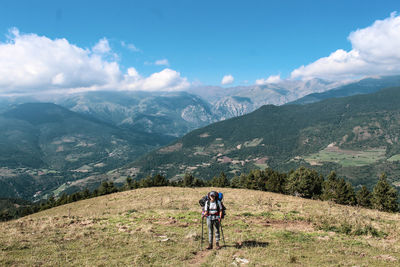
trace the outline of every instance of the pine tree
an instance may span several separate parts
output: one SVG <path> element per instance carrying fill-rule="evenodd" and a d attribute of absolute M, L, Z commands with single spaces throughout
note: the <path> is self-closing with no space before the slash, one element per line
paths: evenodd
<path fill-rule="evenodd" d="M 109 185 L 107 181 L 103 181 L 99 187 L 98 188 L 98 193 L 99 197 L 100 195 L 104 195 L 108 194 L 109 190 Z"/>
<path fill-rule="evenodd" d="M 246 175 L 243 173 L 242 173 L 239 178 L 239 188 L 248 188 L 246 187 L 247 185 L 247 175 Z"/>
<path fill-rule="evenodd" d="M 85 189 L 82 194 L 83 198 L 86 199 L 90 197 L 90 192 L 88 188 L 85 188 Z"/>
<path fill-rule="evenodd" d="M 147 177 L 140 180 L 140 186 L 138 187 L 145 188 L 146 188 L 154 186 L 154 182 L 153 178 L 149 175 Z"/>
<path fill-rule="evenodd" d="M 126 179 L 126 183 L 125 186 L 126 190 L 134 189 L 133 188 L 133 179 L 131 177 L 127 177 Z"/>
<path fill-rule="evenodd" d="M 135 180 L 132 185 L 132 189 L 135 189 L 140 188 L 140 182 L 139 182 L 136 180 Z"/>
<path fill-rule="evenodd" d="M 335 202 L 339 204 L 346 205 L 355 205 L 356 201 L 356 198 L 353 186 L 348 182 L 347 182 L 342 178 L 338 180 L 337 185 L 336 197 Z"/>
<path fill-rule="evenodd" d="M 232 179 L 231 182 L 231 187 L 234 188 L 240 188 L 240 177 L 235 175 Z"/>
<path fill-rule="evenodd" d="M 254 190 L 258 188 L 257 183 L 257 177 L 258 173 L 254 171 L 252 171 L 246 176 L 245 177 L 244 184 L 242 186 L 247 189 L 252 189 Z"/>
<path fill-rule="evenodd" d="M 183 186 L 186 187 L 193 187 L 194 185 L 194 179 L 193 175 L 189 173 L 185 173 L 185 175 L 183 181 Z"/>
<path fill-rule="evenodd" d="M 370 208 L 371 208 L 371 201 L 372 195 L 370 191 L 368 190 L 366 186 L 362 186 L 362 187 L 359 191 L 358 190 L 356 195 L 357 203 L 358 205 L 363 207 Z"/>
<path fill-rule="evenodd" d="M 59 198 L 56 203 L 57 206 L 66 204 L 67 202 L 67 198 L 68 198 L 66 194 L 67 193 L 63 193 Z"/>
<path fill-rule="evenodd" d="M 395 188 L 389 184 L 386 178 L 386 174 L 383 173 L 380 177 L 378 181 L 373 190 L 373 194 L 372 203 L 374 208 L 382 211 L 393 212 L 398 212 L 399 210 L 398 198 L 398 194 Z"/>
<path fill-rule="evenodd" d="M 153 180 L 153 186 L 168 186 L 168 180 L 165 178 L 166 177 L 160 174 L 158 174 L 156 175 L 152 178 Z"/>
<path fill-rule="evenodd" d="M 226 176 L 224 172 L 221 172 L 220 175 L 221 176 L 215 177 L 211 180 L 211 186 L 216 187 L 229 187 L 230 185 L 229 181 Z"/>
<path fill-rule="evenodd" d="M 92 193 L 92 197 L 95 197 L 100 195 L 99 192 L 100 191 L 96 188 L 97 189 L 94 189 Z"/>
<path fill-rule="evenodd" d="M 301 167 L 289 175 L 286 187 L 287 191 L 291 194 L 296 195 L 307 198 L 316 198 L 320 197 L 322 190 L 323 177 L 318 174 L 315 170 L 311 170 L 304 167 Z"/>
<path fill-rule="evenodd" d="M 56 205 L 56 201 L 54 196 L 53 195 L 51 196 L 47 199 L 47 204 L 49 208 L 57 206 Z"/>
<path fill-rule="evenodd" d="M 287 177 L 286 174 L 282 174 L 269 168 L 267 168 L 264 173 L 266 181 L 265 182 L 265 190 L 271 192 L 281 193 L 285 193 L 285 186 L 287 181 Z"/>
<path fill-rule="evenodd" d="M 204 187 L 205 185 L 204 181 L 200 179 L 196 178 L 194 178 L 193 185 L 195 187 Z"/>
<path fill-rule="evenodd" d="M 321 198 L 324 200 L 330 200 L 334 201 L 337 199 L 337 195 L 338 179 L 336 173 L 337 172 L 332 171 L 328 176 L 326 180 L 324 181 L 323 186 L 322 194 Z"/>
<path fill-rule="evenodd" d="M 252 171 L 253 175 L 253 180 L 254 178 L 253 185 L 253 189 L 258 190 L 266 191 L 265 190 L 265 183 L 266 181 L 265 172 L 261 170 L 256 170 Z"/>

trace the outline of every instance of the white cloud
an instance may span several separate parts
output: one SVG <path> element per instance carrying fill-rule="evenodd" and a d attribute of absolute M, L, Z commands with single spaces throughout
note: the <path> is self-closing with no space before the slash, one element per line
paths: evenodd
<path fill-rule="evenodd" d="M 157 91 L 178 91 L 183 90 L 189 87 L 190 85 L 186 78 L 180 76 L 180 73 L 168 68 L 165 69 L 160 72 L 153 74 L 146 78 L 141 77 L 136 71 L 136 70 L 132 68 L 128 69 L 128 73 L 125 77 L 123 82 L 124 86 L 123 85 L 122 89 L 127 90 L 134 90 Z"/>
<path fill-rule="evenodd" d="M 266 79 L 257 79 L 255 83 L 257 85 L 262 85 L 274 83 L 278 83 L 282 81 L 281 77 L 279 76 L 281 75 L 272 75 L 270 76 Z"/>
<path fill-rule="evenodd" d="M 109 53 L 111 50 L 108 40 L 105 38 L 104 38 L 100 40 L 99 41 L 92 49 L 94 53 L 102 54 Z"/>
<path fill-rule="evenodd" d="M 294 70 L 291 74 L 291 78 L 311 79 L 316 77 L 335 80 L 374 75 L 388 75 L 400 73 L 400 16 L 392 12 L 391 16 L 383 20 L 377 20 L 370 26 L 363 29 L 359 29 L 351 33 L 348 38 L 352 45 L 352 50 L 348 51 L 340 49 L 332 53 L 327 57 L 323 57 L 312 63 Z"/>
<path fill-rule="evenodd" d="M 70 43 L 65 39 L 58 39 L 52 40 L 46 37 L 33 34 L 20 34 L 17 29 L 13 29 L 10 34 L 6 42 L 0 42 L 0 93 L 9 92 L 32 92 L 38 90 L 43 91 L 52 89 L 85 87 L 94 86 L 100 86 L 112 83 L 118 80 L 121 74 L 118 64 L 114 61 L 110 61 L 104 60 L 97 52 L 109 52 L 106 39 L 102 39 L 92 50 L 84 49 Z"/>
<path fill-rule="evenodd" d="M 169 66 L 169 61 L 166 59 L 159 59 L 161 60 L 156 60 L 154 64 L 154 65 L 163 66 Z"/>
<path fill-rule="evenodd" d="M 233 76 L 229 74 L 230 75 L 225 75 L 222 80 L 221 83 L 223 85 L 232 84 L 234 82 L 234 78 Z"/>
<path fill-rule="evenodd" d="M 121 43 L 122 47 L 124 47 L 131 51 L 136 52 L 140 52 L 142 51 L 133 44 L 127 43 L 126 44 L 123 40 Z"/>
<path fill-rule="evenodd" d="M 101 39 L 92 49 L 84 49 L 70 43 L 65 39 L 52 39 L 34 34 L 20 34 L 17 29 L 11 29 L 5 42 L 0 42 L 0 94 L 30 94 L 51 92 L 56 93 L 64 93 L 95 90 L 156 90 L 163 91 L 182 90 L 190 85 L 186 78 L 180 76 L 180 73 L 170 69 L 165 69 L 148 77 L 141 77 L 134 67 L 128 68 L 125 74 L 121 72 L 120 67 L 106 38 Z"/>

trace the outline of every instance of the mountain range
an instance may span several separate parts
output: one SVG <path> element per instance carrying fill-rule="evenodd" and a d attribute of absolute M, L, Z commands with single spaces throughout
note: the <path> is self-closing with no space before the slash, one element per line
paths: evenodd
<path fill-rule="evenodd" d="M 180 179 L 185 172 L 190 172 L 203 179 L 208 179 L 222 171 L 231 176 L 256 168 L 270 167 L 287 171 L 300 165 L 309 165 L 322 171 L 336 170 L 356 184 L 372 185 L 379 172 L 386 170 L 393 181 L 396 173 L 397 141 L 395 134 L 379 116 L 365 115 L 370 107 L 365 104 L 374 102 L 378 105 L 374 112 L 388 116 L 393 127 L 397 126 L 397 121 L 391 122 L 395 115 L 387 113 L 386 104 L 370 94 L 386 87 L 400 86 L 400 76 L 370 78 L 351 82 L 329 82 L 318 79 L 307 81 L 285 81 L 281 83 L 228 88 L 214 87 L 196 87 L 187 92 L 91 92 L 60 96 L 0 98 L 0 185 L 0 196 L 35 200 L 54 194 L 96 187 L 102 180 L 109 179 L 122 183 L 128 177 L 138 178 L 158 172 L 165 173 L 170 179 Z M 349 99 L 340 97 L 366 93 L 366 103 L 359 102 L 356 106 L 364 110 L 360 113 L 352 104 L 349 110 L 344 102 Z M 376 127 L 368 121 L 374 118 L 378 121 Z M 310 92 L 319 92 L 299 98 Z M 169 143 L 166 147 L 151 151 Z M 361 160 L 354 163 L 353 157 Z M 355 135 L 359 138 L 350 142 Z M 318 103 L 309 103 L 324 100 Z"/>
<path fill-rule="evenodd" d="M 381 172 L 386 172 L 390 180 L 399 186 L 400 134 L 400 87 L 381 90 L 375 93 L 341 98 L 333 98 L 306 105 L 286 105 L 282 106 L 266 105 L 249 114 L 219 122 L 193 131 L 169 145 L 152 152 L 129 166 L 137 170 L 137 178 L 150 174 L 161 173 L 172 179 L 179 179 L 186 173 L 192 173 L 197 177 L 209 179 L 223 171 L 231 177 L 252 169 L 270 167 L 278 170 L 289 171 L 302 165 L 314 168 L 326 174 L 335 169 L 339 175 L 346 177 L 356 185 L 373 185 Z"/>
<path fill-rule="evenodd" d="M 126 130 L 93 118 L 69 110 L 63 107 L 50 103 L 28 103 L 15 106 L 6 112 L 0 114 L 0 196 L 7 197 L 33 199 L 66 182 L 70 182 L 86 176 L 91 173 L 104 173 L 131 161 L 156 147 L 169 143 L 173 139 L 169 136 L 145 133 L 139 130 L 132 129 Z"/>
<path fill-rule="evenodd" d="M 125 129 L 139 129 L 144 132 L 153 133 L 178 137 L 192 130 L 209 124 L 220 119 L 212 113 L 210 105 L 205 101 L 199 97 L 185 92 L 169 92 L 165 93 L 143 92 L 92 92 L 68 96 L 54 100 L 56 103 L 78 113 L 84 114 Z"/>
<path fill-rule="evenodd" d="M 373 77 L 362 79 L 358 81 L 349 83 L 324 92 L 317 92 L 309 94 L 303 97 L 289 103 L 290 104 L 305 104 L 317 102 L 325 99 L 343 97 L 360 94 L 366 94 L 375 92 L 383 88 L 386 88 L 399 86 L 400 82 L 400 76 L 385 76 L 383 77 Z"/>

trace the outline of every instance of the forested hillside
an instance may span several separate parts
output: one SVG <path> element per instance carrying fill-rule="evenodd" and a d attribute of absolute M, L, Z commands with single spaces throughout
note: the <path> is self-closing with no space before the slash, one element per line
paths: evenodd
<path fill-rule="evenodd" d="M 400 136 L 400 88 L 390 88 L 371 94 L 332 99 L 306 105 L 264 106 L 252 113 L 239 117 L 216 123 L 192 132 L 168 146 L 153 152 L 129 166 L 137 169 L 137 177 L 142 177 L 152 173 L 163 173 L 169 178 L 178 179 L 188 172 L 204 179 L 210 179 L 221 171 L 232 177 L 250 169 L 270 167 L 274 169 L 287 171 L 302 165 L 315 168 L 325 174 L 335 169 L 340 176 L 344 176 L 355 185 L 363 184 L 370 188 L 377 180 L 380 173 L 386 172 L 390 181 L 398 183 L 400 152 L 400 145 L 398 141 Z"/>
<path fill-rule="evenodd" d="M 170 142 L 172 137 L 146 133 L 136 130 L 125 130 L 103 122 L 68 110 L 54 104 L 44 103 L 20 104 L 0 115 L 0 196 L 13 198 L 36 199 L 64 184 L 92 174 L 104 173 L 131 161 L 156 147 Z"/>

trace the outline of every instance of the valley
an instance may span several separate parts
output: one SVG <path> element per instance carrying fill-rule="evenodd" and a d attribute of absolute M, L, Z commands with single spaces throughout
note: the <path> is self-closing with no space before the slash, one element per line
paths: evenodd
<path fill-rule="evenodd" d="M 169 146 L 149 154 L 130 165 L 139 169 L 139 175 L 162 173 L 170 178 L 177 179 L 187 172 L 208 180 L 222 171 L 231 177 L 255 168 L 271 167 L 278 170 L 287 171 L 303 166 L 308 166 L 327 174 L 333 170 L 350 180 L 355 186 L 366 185 L 370 188 L 382 172 L 386 172 L 392 182 L 398 182 L 397 156 L 399 152 L 398 137 L 400 107 L 397 103 L 399 88 L 384 89 L 376 93 L 328 100 L 306 105 L 264 106 L 252 113 L 220 122 L 191 132 Z"/>
<path fill-rule="evenodd" d="M 184 92 L 161 93 L 141 92 L 91 92 L 66 96 L 47 96 L 48 100 L 67 108 L 61 112 L 44 103 L 18 106 L 19 101 L 26 101 L 18 98 L 12 102 L 2 101 L 3 112 L 0 119 L 3 126 L 3 160 L 0 155 L 2 196 L 38 200 L 50 196 L 82 190 L 86 187 L 93 190 L 104 180 L 112 180 L 119 184 L 123 184 L 128 176 L 137 179 L 158 173 L 166 175 L 169 179 L 180 180 L 186 172 L 207 180 L 223 171 L 230 177 L 258 168 L 263 169 L 268 167 L 287 172 L 302 165 L 313 167 L 326 174 L 333 169 L 356 185 L 365 184 L 371 187 L 381 172 L 387 172 L 392 182 L 397 183 L 397 156 L 400 152 L 397 145 L 396 123 L 391 126 L 386 121 L 396 120 L 399 115 L 392 112 L 383 114 L 373 113 L 371 123 L 365 110 L 359 110 L 347 100 L 334 100 L 336 96 L 375 92 L 383 86 L 399 83 L 397 75 L 358 81 L 345 85 L 317 80 L 277 85 L 240 87 L 233 88 L 228 96 L 218 88 L 194 90 L 190 93 Z M 292 104 L 280 106 L 265 105 L 253 112 L 257 108 L 267 103 L 283 104 L 308 90 L 325 91 L 326 97 L 334 97 L 321 104 L 316 103 L 305 107 Z M 282 102 L 271 96 L 272 91 L 289 96 Z M 204 98 L 191 94 L 202 92 Z M 296 87 L 297 95 L 291 93 Z M 151 151 L 160 147 L 158 151 Z"/>

